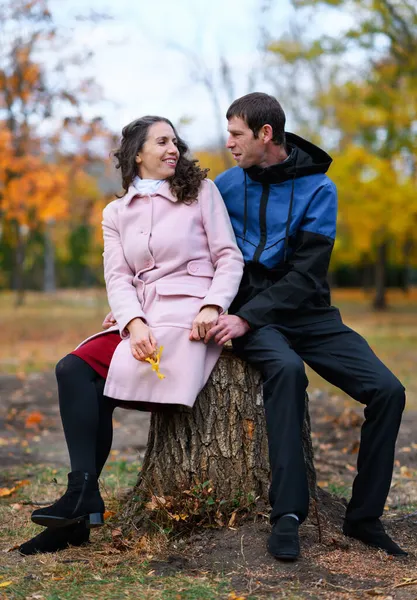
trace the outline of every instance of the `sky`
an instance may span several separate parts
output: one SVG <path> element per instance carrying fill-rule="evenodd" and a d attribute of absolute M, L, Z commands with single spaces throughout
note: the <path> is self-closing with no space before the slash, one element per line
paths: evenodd
<path fill-rule="evenodd" d="M 145 114 L 157 114 L 167 117 L 180 127 L 180 132 L 193 149 L 214 144 L 218 139 L 219 126 L 210 96 L 200 79 L 203 73 L 214 79 L 220 114 L 224 115 L 232 97 L 238 97 L 250 91 L 272 91 L 270 87 L 259 79 L 262 56 L 259 46 L 261 28 L 265 26 L 278 37 L 287 32 L 292 12 L 289 0 L 271 0 L 273 9 L 265 14 L 261 9 L 265 0 L 56 0 L 52 5 L 55 20 L 69 35 L 69 50 L 87 48 L 93 52 L 93 58 L 83 68 L 83 73 L 90 73 L 101 88 L 105 100 L 85 108 L 84 113 L 88 116 L 102 115 L 110 128 L 118 133 L 128 122 Z M 225 56 L 233 71 L 233 88 L 228 94 L 219 82 L 220 56 Z M 93 24 L 75 20 L 76 14 L 85 14 L 90 11 L 110 14 L 112 19 Z M 326 25 L 329 29 L 340 28 L 340 17 L 330 10 L 326 15 Z M 249 73 L 259 80 L 249 84 Z"/>

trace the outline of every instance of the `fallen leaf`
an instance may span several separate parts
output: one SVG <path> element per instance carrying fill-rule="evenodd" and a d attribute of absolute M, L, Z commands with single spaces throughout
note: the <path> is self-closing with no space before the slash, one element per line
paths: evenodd
<path fill-rule="evenodd" d="M 16 491 L 17 487 L 12 487 L 14 488 L 0 488 L 0 497 L 6 497 L 11 495 Z"/>
<path fill-rule="evenodd" d="M 404 465 L 400 467 L 400 472 L 403 477 L 411 478 L 413 477 L 413 473 L 412 472 L 407 466 Z"/>
<path fill-rule="evenodd" d="M 412 585 L 417 585 L 417 579 L 415 578 L 403 578 L 403 582 L 400 583 L 394 586 L 394 588 L 398 588 L 407 586 Z"/>
<path fill-rule="evenodd" d="M 230 592 L 228 596 L 228 600 L 245 600 L 247 599 L 243 596 L 239 596 L 234 592 Z"/>
<path fill-rule="evenodd" d="M 3 551 L 7 553 L 8 553 L 13 551 L 19 548 L 20 547 L 20 543 L 17 544 L 11 547 L 6 549 L 6 550 Z"/>
<path fill-rule="evenodd" d="M 106 510 L 104 513 L 103 518 L 104 516 L 104 520 L 108 519 L 116 514 L 116 512 L 110 510 Z"/>
<path fill-rule="evenodd" d="M 14 582 L 12 581 L 7 581 L 0 583 L 0 588 L 3 588 L 8 586 L 12 584 Z"/>
<path fill-rule="evenodd" d="M 230 519 L 228 523 L 228 527 L 233 527 L 233 526 L 235 523 L 237 515 L 237 511 L 234 511 L 232 514 Z"/>
<path fill-rule="evenodd" d="M 32 428 L 36 427 L 43 421 L 44 417 L 41 412 L 37 411 L 32 411 L 27 417 L 25 423 L 25 427 L 28 428 Z"/>
<path fill-rule="evenodd" d="M 122 531 L 119 529 L 113 529 L 111 533 L 112 537 L 114 538 L 122 536 Z"/>

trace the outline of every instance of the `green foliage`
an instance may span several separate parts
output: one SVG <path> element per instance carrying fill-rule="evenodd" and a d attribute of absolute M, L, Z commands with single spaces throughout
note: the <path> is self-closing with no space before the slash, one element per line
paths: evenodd
<path fill-rule="evenodd" d="M 269 49 L 283 67 L 293 66 L 293 71 L 287 69 L 288 83 L 292 96 L 302 96 L 309 118 L 300 120 L 302 132 L 320 143 L 333 154 L 335 160 L 329 172 L 339 190 L 339 222 L 333 264 L 360 264 L 362 260 L 374 260 L 378 246 L 388 244 L 388 258 L 400 265 L 403 260 L 417 264 L 417 139 L 415 134 L 417 125 L 417 7 L 415 2 L 384 0 L 292 0 L 301 17 L 311 19 L 300 35 L 282 38 L 270 44 Z M 340 35 L 314 35 L 314 13 L 320 7 L 324 15 L 329 11 L 353 17 L 351 27 Z M 305 79 L 309 75 L 310 95 L 304 95 Z M 294 76 L 302 65 L 303 80 L 298 81 Z"/>

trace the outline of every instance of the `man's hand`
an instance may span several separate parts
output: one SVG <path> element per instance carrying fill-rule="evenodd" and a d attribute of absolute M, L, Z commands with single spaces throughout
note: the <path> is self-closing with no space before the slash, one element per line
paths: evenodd
<path fill-rule="evenodd" d="M 193 321 L 192 330 L 190 334 L 189 339 L 193 341 L 203 340 L 212 327 L 215 326 L 218 321 L 219 317 L 219 311 L 217 307 L 213 306 L 204 306 L 200 311 L 197 316 Z"/>
<path fill-rule="evenodd" d="M 157 343 L 149 327 L 139 318 L 135 318 L 126 325 L 130 335 L 130 344 L 132 355 L 136 360 L 143 361 L 147 358 L 150 358 L 154 356 L 157 349 Z"/>
<path fill-rule="evenodd" d="M 211 328 L 204 338 L 204 342 L 206 343 L 214 337 L 214 341 L 219 345 L 223 345 L 228 341 L 242 336 L 250 330 L 249 324 L 243 319 L 234 315 L 221 315 L 218 320 L 217 325 Z"/>
<path fill-rule="evenodd" d="M 115 325 L 116 323 L 116 321 L 113 316 L 112 312 L 109 312 L 106 316 L 102 324 L 102 328 L 105 330 Z"/>

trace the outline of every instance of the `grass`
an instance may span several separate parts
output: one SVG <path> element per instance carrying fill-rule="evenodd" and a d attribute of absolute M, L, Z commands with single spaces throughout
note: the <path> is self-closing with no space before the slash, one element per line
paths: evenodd
<path fill-rule="evenodd" d="M 27 598 L 41 600 L 75 600 L 80 598 L 80 589 L 82 589 L 82 599 L 92 599 L 111 600 L 131 598 L 137 600 L 211 600 L 238 597 L 233 595 L 230 583 L 226 577 L 218 577 L 200 573 L 193 575 L 159 575 L 152 566 L 153 550 L 159 554 L 161 542 L 142 544 L 124 551 L 120 550 L 115 542 L 114 534 L 118 532 L 110 517 L 105 528 L 92 532 L 94 552 L 88 547 L 67 550 L 65 553 L 22 557 L 15 551 L 6 552 L 3 556 L 0 568 L 0 598 L 20 599 Z M 33 503 L 40 500 L 52 501 L 65 490 L 66 470 L 27 464 L 2 473 L 2 479 L 12 482 L 27 480 L 11 497 L 0 499 L 0 518 L 1 548 L 3 552 L 18 545 L 42 530 L 30 521 L 30 514 L 34 507 Z M 103 495 L 108 509 L 117 511 L 118 498 L 123 490 L 133 486 L 140 464 L 122 461 L 111 461 L 102 478 Z M 250 600 L 251 596 L 245 596 L 245 600 Z"/>
<path fill-rule="evenodd" d="M 73 349 L 85 338 L 101 329 L 102 320 L 109 310 L 104 290 L 65 290 L 55 294 L 27 293 L 24 306 L 14 307 L 14 294 L 4 291 L 0 295 L 0 324 L 3 334 L 0 352 L 0 372 L 22 375 L 29 373 L 53 368 L 58 359 Z"/>

